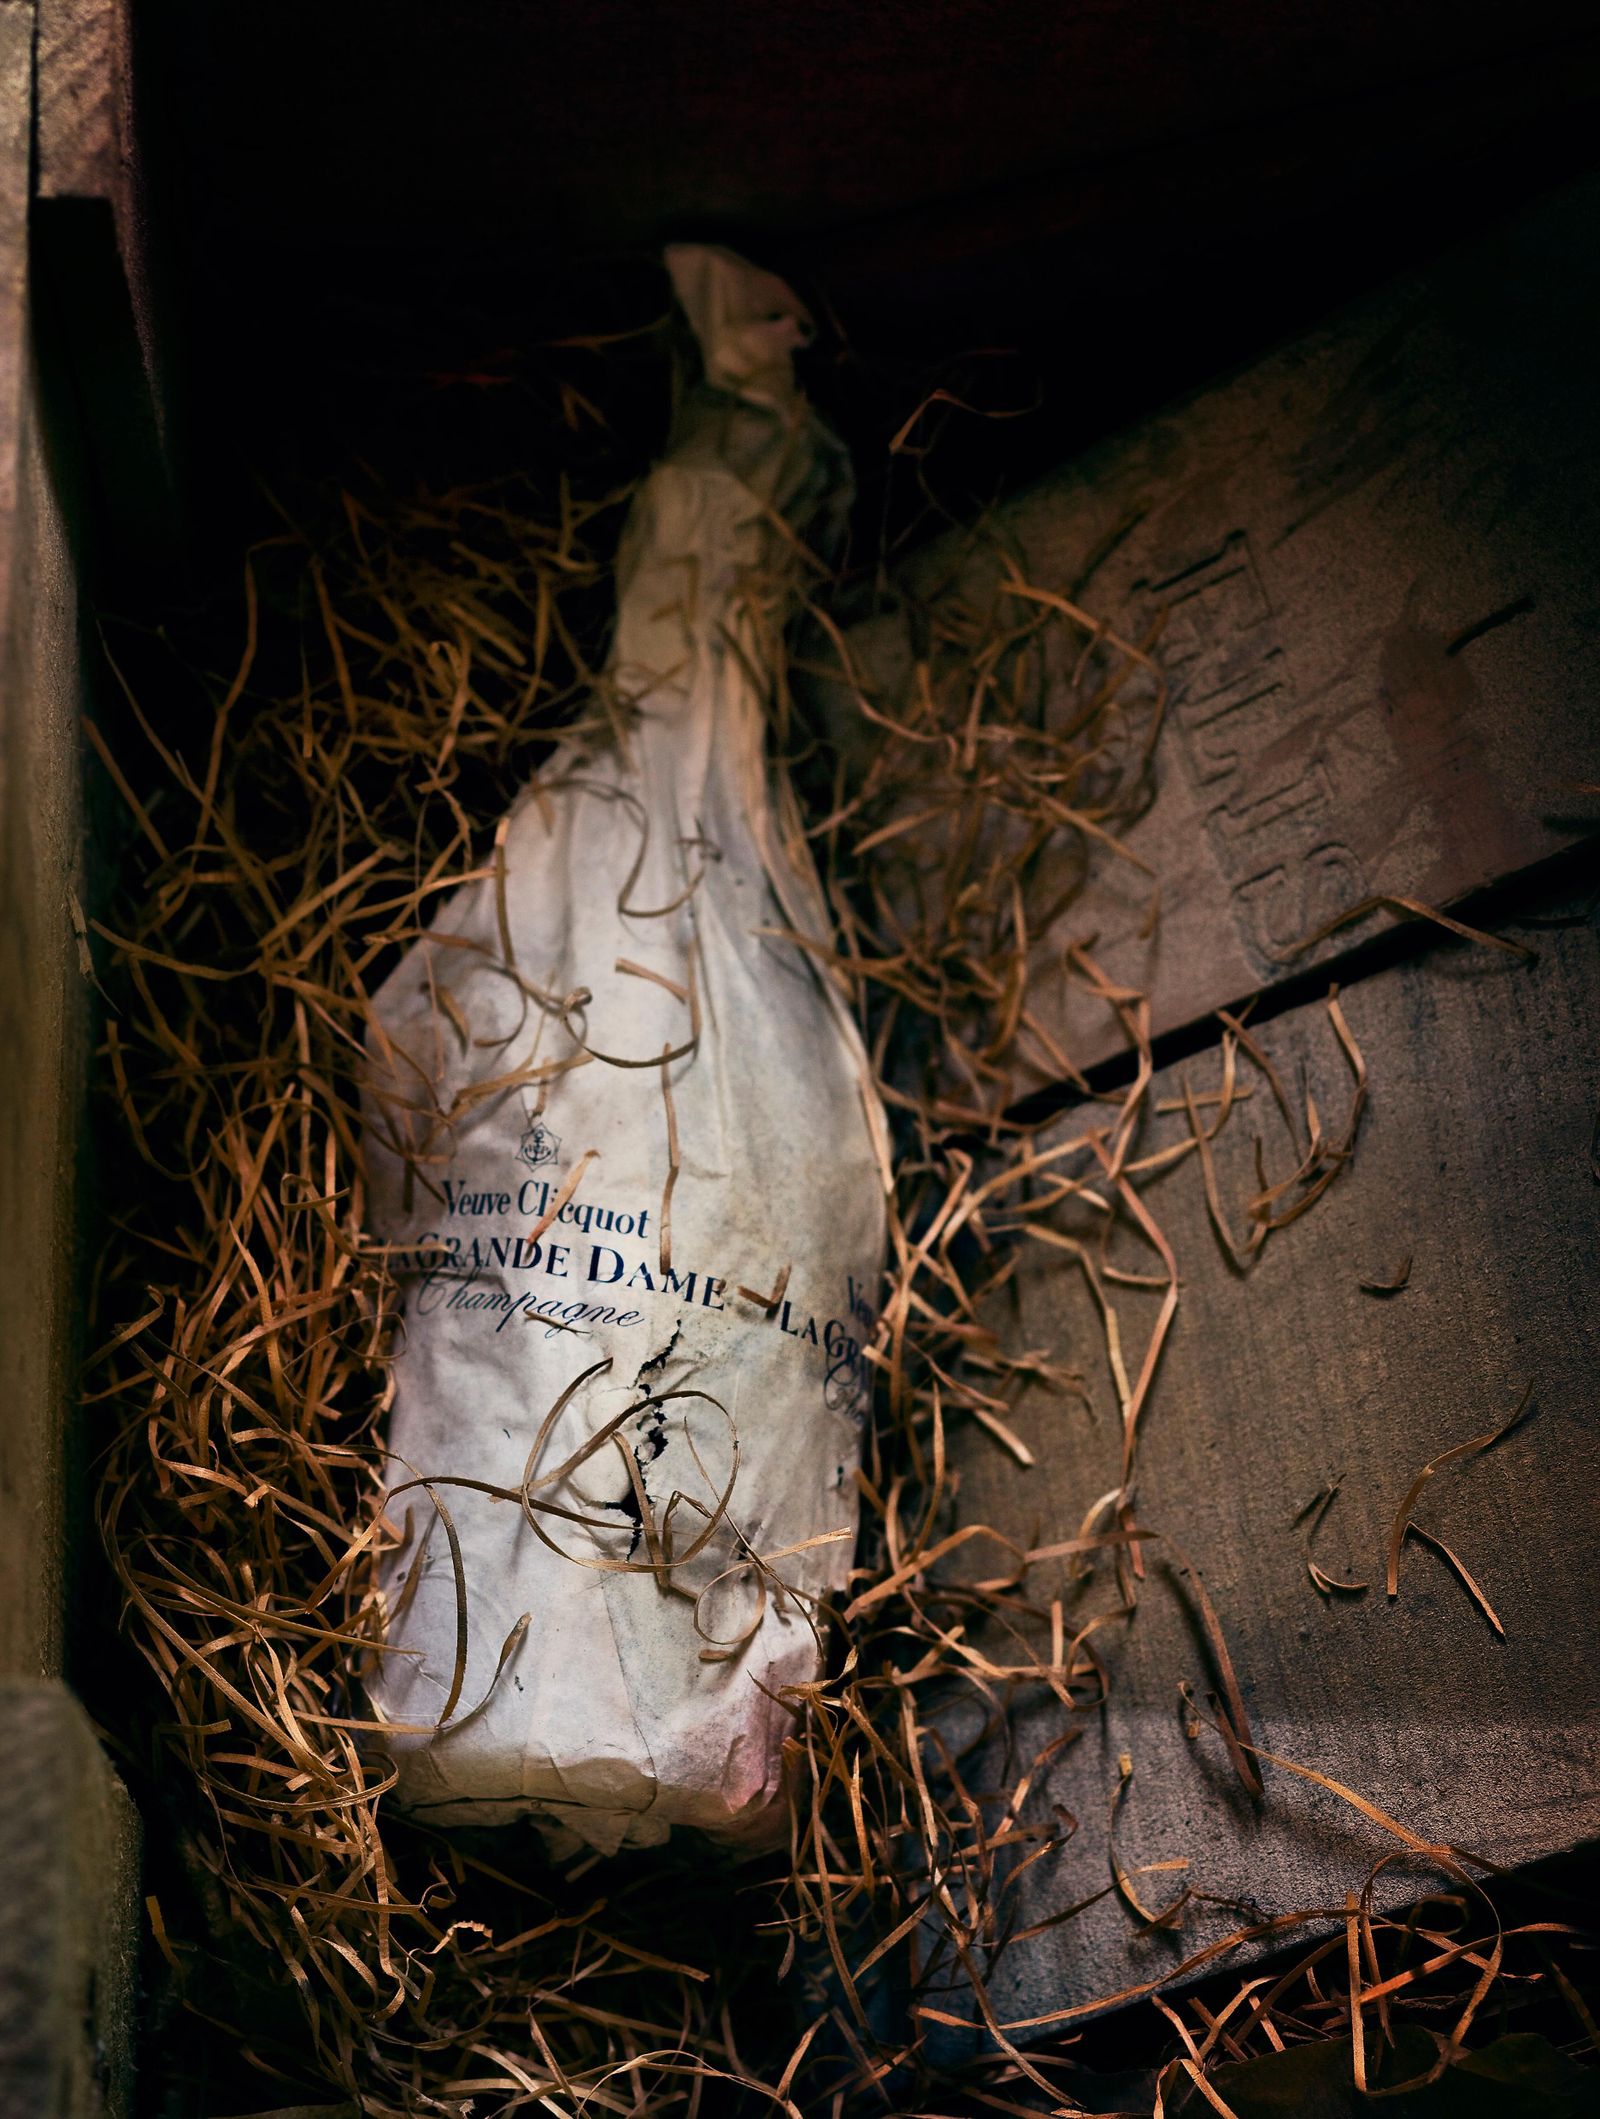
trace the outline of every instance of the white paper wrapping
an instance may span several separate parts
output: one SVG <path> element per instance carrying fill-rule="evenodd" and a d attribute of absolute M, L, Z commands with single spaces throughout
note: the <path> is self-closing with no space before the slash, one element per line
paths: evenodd
<path fill-rule="evenodd" d="M 676 288 L 701 340 L 706 372 L 632 510 L 619 561 L 619 613 L 608 681 L 638 712 L 623 748 L 562 749 L 518 802 L 501 837 L 502 873 L 460 888 L 376 996 L 367 1127 L 372 1220 L 403 1266 L 406 1294 L 389 1436 L 396 1481 L 432 1477 L 459 1540 L 467 1657 L 454 1704 L 461 1600 L 445 1522 L 421 1488 L 390 1504 L 411 1535 L 386 1575 L 393 1620 L 372 1698 L 391 1724 L 403 1804 L 446 1821 L 498 1822 L 525 1814 L 604 1851 L 660 1841 L 675 1824 L 756 1846 L 781 1829 L 782 1688 L 816 1677 L 819 1652 L 806 1601 L 845 1578 L 857 1515 L 854 1483 L 885 1237 L 883 1121 L 856 1029 L 830 974 L 780 930 L 828 937 L 826 908 L 782 778 L 769 773 L 764 745 L 768 679 L 800 562 L 795 539 L 844 488 L 843 453 L 796 391 L 790 357 L 806 321 L 789 289 L 723 253 L 688 246 L 667 255 Z M 620 1414 L 617 1432 L 565 1478 L 549 1477 Z M 517 1491 L 527 1479 L 531 1510 L 457 1482 Z M 662 1239 L 675 1122 L 669 1260 Z"/>

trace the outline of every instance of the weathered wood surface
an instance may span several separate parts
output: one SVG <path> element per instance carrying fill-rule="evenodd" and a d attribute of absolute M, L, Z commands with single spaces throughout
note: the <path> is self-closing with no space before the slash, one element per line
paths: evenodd
<path fill-rule="evenodd" d="M 36 0 L 37 162 L 35 185 L 39 198 L 117 198 L 122 190 L 128 26 L 125 0 Z"/>
<path fill-rule="evenodd" d="M 59 501 L 47 463 L 30 333 L 27 238 L 31 133 L 32 8 L 0 6 L 0 909 L 0 1192 L 7 1232 L 0 1284 L 0 1673 L 40 1674 L 61 1668 L 65 1587 L 64 1433 L 73 1386 L 74 1176 L 81 1102 L 83 1013 L 69 897 L 81 868 L 77 751 L 76 588 Z"/>
<path fill-rule="evenodd" d="M 174 567 L 179 539 L 167 444 L 170 336 L 156 292 L 151 205 L 144 165 L 148 116 L 137 99 L 131 0 L 36 0 L 34 271 L 50 287 L 63 383 L 71 372 L 99 536 L 96 588 L 115 606 L 137 600 Z"/>
<path fill-rule="evenodd" d="M 0 1679 L 0 1738 L 7 1763 L 9 1827 L 0 1849 L 6 1920 L 0 1924 L 0 2110 L 23 2119 L 128 2119 L 134 2107 L 132 2057 L 137 2045 L 139 1824 L 127 1793 L 111 1769 L 82 1708 L 61 1683 Z"/>
<path fill-rule="evenodd" d="M 390 240 L 397 225 L 457 244 L 462 229 L 535 247 L 646 246 L 708 219 L 773 240 L 803 231 L 819 271 L 836 255 L 863 291 L 886 279 L 892 301 L 922 303 L 965 255 L 1005 253 L 1015 296 L 1030 293 L 1018 264 L 1032 242 L 1063 227 L 1140 231 L 1139 259 L 1243 225 L 1253 229 L 1359 188 L 1375 167 L 1399 175 L 1493 137 L 1548 60 L 1568 87 L 1593 67 L 1584 27 L 1559 0 L 1534 0 L 1515 16 L 1421 0 L 1401 11 L 1372 0 L 1307 0 L 1290 12 L 1261 0 L 1214 0 L 1202 28 L 1102 1 L 1030 17 L 1025 36 L 996 0 L 927 0 L 924 6 L 845 9 L 824 0 L 753 10 L 735 0 L 688 0 L 653 10 L 611 0 L 562 11 L 558 33 L 528 8 L 492 0 L 452 12 L 447 33 L 431 0 L 233 0 L 162 0 L 140 29 L 183 76 L 196 180 L 242 242 L 264 227 L 292 242 Z"/>
<path fill-rule="evenodd" d="M 32 5 L 9 5 L 0 10 L 0 629 L 9 609 L 9 572 L 14 545 L 21 458 L 21 415 L 27 347 L 28 228 L 32 118 Z"/>
<path fill-rule="evenodd" d="M 1152 1181 L 1144 1196 L 1176 1252 L 1183 1292 L 1137 1452 L 1136 1517 L 1189 1554 L 1221 1617 L 1259 1745 L 1353 1787 L 1417 1832 L 1519 1864 L 1600 1833 L 1600 1676 L 1593 1631 L 1600 1600 L 1600 1188 L 1590 1163 L 1600 1081 L 1600 932 L 1537 932 L 1538 965 L 1451 945 L 1346 990 L 1341 1003 L 1371 1070 L 1371 1097 L 1352 1163 L 1303 1219 L 1273 1236 L 1247 1275 L 1233 1268 L 1213 1232 L 1193 1157 Z M 1214 1733 L 1185 1736 L 1178 1687 L 1188 1681 L 1203 1702 L 1217 1675 L 1153 1542 L 1136 1615 L 1094 1635 L 1113 1673 L 1109 1705 L 1056 1760 L 1044 1795 L 1081 1821 L 1070 1846 L 1027 1876 L 1020 1921 L 1035 1921 L 1107 1884 L 1107 1814 L 1123 1752 L 1135 1768 L 1116 1831 L 1124 1867 L 1184 1859 L 1189 1870 L 1143 1879 L 1146 1904 L 1165 1904 L 1183 1882 L 1276 1911 L 1341 1905 L 1392 1840 L 1335 1797 L 1269 1766 L 1263 1804 L 1247 1797 Z M 1039 1460 L 1028 1472 L 975 1432 L 963 1449 L 963 1515 L 1027 1542 L 1074 1536 L 1090 1503 L 1119 1483 L 1120 1418 L 1096 1309 L 1072 1258 L 1033 1244 L 1006 1336 L 1082 1371 L 1088 1404 L 1032 1394 L 1014 1423 Z M 1177 1936 L 1143 1932 L 1114 1898 L 1006 1956 L 994 1995 L 1008 2022 L 1074 2008 L 1165 1970 L 1246 1916 L 1191 1907 Z M 1385 1594 L 1385 1544 L 1408 1483 L 1425 1461 L 1507 1418 L 1531 1380 L 1536 1411 L 1492 1452 L 1442 1469 L 1414 1512 L 1476 1575 L 1505 1628 L 1499 1639 L 1436 1551 L 1408 1541 L 1393 1603 Z M 1348 1110 L 1352 1079 L 1323 1006 L 1306 1006 L 1263 1026 L 1258 1035 L 1294 1099 L 1308 1083 L 1331 1133 Z M 1260 1082 L 1215 1143 L 1220 1193 L 1241 1233 L 1260 1132 L 1270 1175 L 1293 1163 L 1280 1118 Z M 1313 1550 L 1328 1575 L 1371 1583 L 1362 1595 L 1319 1595 L 1294 1515 L 1331 1481 L 1343 1482 Z M 1129 1372 L 1136 1373 L 1155 1311 L 1155 1294 L 1112 1285 Z M 1017 1750 L 1024 1761 L 1064 1725 L 1050 1700 L 1018 1716 Z M 1159 1275 L 1159 1260 L 1123 1229 L 1112 1262 Z M 1105 1565 L 1067 1617 L 1118 1601 Z M 1218 1085 L 1219 1054 L 1186 1063 L 1197 1092 Z M 1390 1902 L 1417 1895 L 1419 1872 L 1398 1869 L 1384 1883 Z M 1409 1284 L 1385 1298 L 1359 1284 L 1390 1279 L 1409 1255 Z M 1152 1120 L 1151 1146 L 1188 1131 L 1182 1114 Z M 1155 1097 L 1182 1097 L 1181 1069 L 1157 1075 Z M 1098 1242 L 1093 1215 L 1060 1222 Z"/>
<path fill-rule="evenodd" d="M 78 756 L 83 687 L 78 543 L 83 513 L 63 444 L 59 386 L 39 358 L 30 245 L 34 132 L 34 8 L 24 0 L 0 6 L 0 1208 L 6 1227 L 0 1286 L 0 1749 L 6 1760 L 10 1827 L 0 1848 L 0 2110 L 113 2119 L 132 2110 L 138 1942 L 138 1825 L 130 1802 L 101 1753 L 86 1715 L 58 1678 L 66 1651 L 69 1575 L 68 1431 L 78 1369 L 77 1195 L 86 1043 L 85 986 L 73 927 L 83 889 L 83 821 Z"/>
<path fill-rule="evenodd" d="M 1156 803 L 1126 841 L 1161 879 L 1163 916 L 1145 939 L 1150 877 L 1110 859 L 1067 929 L 1099 938 L 1098 956 L 1115 981 L 1149 992 L 1157 1034 L 1230 1004 L 1316 959 L 1295 946 L 1325 922 L 1376 893 L 1447 904 L 1600 826 L 1600 799 L 1578 788 L 1600 779 L 1600 400 L 1591 383 L 1600 317 L 1600 180 L 1594 180 L 1090 455 L 1001 511 L 1036 584 L 1070 595 L 1135 640 L 1156 627 L 1172 694 Z M 1082 1067 L 1122 1049 L 1122 1034 L 1104 1006 L 1065 981 L 1058 947 L 1039 952 L 1030 1003 Z M 898 620 L 877 618 L 853 636 L 856 651 L 891 682 L 904 661 Z M 916 573 L 930 583 L 950 569 L 952 545 L 929 551 Z M 1390 919 L 1381 912 L 1323 947 L 1330 957 Z M 977 561 L 963 579 L 981 595 L 992 571 Z"/>

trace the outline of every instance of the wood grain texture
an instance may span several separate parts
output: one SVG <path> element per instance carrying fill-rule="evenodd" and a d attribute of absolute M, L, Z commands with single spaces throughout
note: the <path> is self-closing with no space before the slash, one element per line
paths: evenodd
<path fill-rule="evenodd" d="M 0 2111 L 32 2119 L 128 2119 L 134 2108 L 133 2059 L 139 2043 L 139 1823 L 132 1804 L 103 1754 L 85 1712 L 63 1685 L 0 1680 L 0 1738 L 7 1762 L 10 1828 L 0 1849 L 0 1882 L 8 1915 L 0 1930 Z"/>
<path fill-rule="evenodd" d="M 19 482 L 21 413 L 26 346 L 26 306 L 32 117 L 33 6 L 13 2 L 0 8 L 0 632 L 5 624 Z"/>
<path fill-rule="evenodd" d="M 81 1348 L 78 1192 L 88 1034 L 87 988 L 73 926 L 84 900 L 84 829 L 79 762 L 84 675 L 74 497 L 60 470 L 41 380 L 25 337 L 19 404 L 0 410 L 0 430 L 16 455 L 19 491 L 8 534 L 7 625 L 0 647 L 0 1077 L 0 1195 L 6 1219 L 5 1268 L 0 1274 L 0 1673 L 53 1674 L 61 1669 L 70 1583 L 69 1541 L 76 1528 L 67 1472 Z"/>
<path fill-rule="evenodd" d="M 76 767 L 78 713 L 75 586 L 59 505 L 44 457 L 28 298 L 28 230 L 33 26 L 31 5 L 0 6 L 0 907 L 0 1194 L 9 1231 L 0 1302 L 0 1673 L 42 1674 L 61 1668 L 65 1587 L 64 1432 L 73 1383 L 73 1191 L 81 1092 L 82 1011 L 68 896 L 81 856 Z"/>
<path fill-rule="evenodd" d="M 116 198 L 122 179 L 121 146 L 125 35 L 123 0 L 37 0 L 37 193 L 40 198 Z"/>
<path fill-rule="evenodd" d="M 172 545 L 174 533 L 166 434 L 170 390 L 165 329 L 154 274 L 155 234 L 144 166 L 150 116 L 136 101 L 131 0 L 35 0 L 36 196 L 40 209 L 34 240 L 34 266 L 51 279 L 64 341 L 60 358 L 73 369 L 91 458 L 99 477 L 106 549 L 97 556 L 102 569 L 128 559 L 136 579 L 142 553 Z"/>
<path fill-rule="evenodd" d="M 1600 799 L 1578 790 L 1600 778 L 1600 406 L 1588 377 L 1600 324 L 1600 182 L 1592 181 L 1054 475 L 1001 513 L 1035 583 L 1073 596 L 1130 638 L 1157 634 L 1172 693 L 1157 801 L 1126 841 L 1161 879 L 1164 917 L 1145 939 L 1149 876 L 1110 861 L 1075 921 L 1115 980 L 1150 993 L 1156 1033 L 1190 1022 L 1314 962 L 1296 946 L 1323 923 L 1376 893 L 1447 904 L 1600 826 Z M 1108 1011 L 1064 979 L 1058 942 L 1036 958 L 1031 1003 L 1081 1067 L 1107 1058 L 1122 1042 Z M 898 620 L 876 618 L 854 638 L 862 660 L 896 682 Z M 954 545 L 930 549 L 915 573 L 930 582 L 951 568 Z M 1389 920 L 1382 912 L 1324 946 L 1328 958 Z M 971 594 L 992 594 L 993 568 L 979 560 L 961 575 Z"/>
<path fill-rule="evenodd" d="M 33 5 L 12 0 L 0 7 L 0 1002 L 0 1194 L 7 1236 L 0 1280 L 0 1750 L 7 1760 L 10 1828 L 0 1852 L 0 1887 L 7 1913 L 0 1941 L 0 2111 L 121 2119 L 133 2109 L 137 2035 L 139 1827 L 131 1802 L 104 1759 L 84 1711 L 61 1682 L 68 1598 L 68 1429 L 78 1378 L 77 1168 L 84 1106 L 85 987 L 72 925 L 84 882 L 78 750 L 83 693 L 78 567 L 82 512 L 61 443 L 59 398 L 35 345 L 29 251 L 35 31 Z"/>
<path fill-rule="evenodd" d="M 1600 1833 L 1600 1683 L 1591 1638 L 1600 1596 L 1600 1192 L 1589 1159 L 1600 1088 L 1600 933 L 1589 926 L 1538 935 L 1537 966 L 1454 945 L 1364 981 L 1341 1000 L 1371 1071 L 1372 1095 L 1352 1163 L 1306 1217 L 1272 1237 L 1250 1273 L 1237 1272 L 1214 1235 L 1193 1158 L 1155 1180 L 1145 1196 L 1178 1257 L 1183 1294 L 1137 1456 L 1137 1518 L 1188 1552 L 1221 1616 L 1259 1744 L 1350 1785 L 1418 1832 L 1519 1864 Z M 1163 1904 L 1183 1881 L 1268 1911 L 1337 1906 L 1393 1841 L 1337 1798 L 1269 1766 L 1264 1803 L 1248 1798 L 1214 1734 L 1185 1735 L 1178 1686 L 1206 1695 L 1218 1679 L 1154 1542 L 1137 1613 L 1095 1636 L 1113 1671 L 1109 1706 L 1055 1762 L 1044 1796 L 1080 1819 L 1077 1838 L 1027 1877 L 1020 1920 L 1038 1920 L 1108 1882 L 1107 1815 L 1123 1752 L 1135 1768 L 1117 1832 L 1124 1865 L 1187 1860 L 1186 1872 L 1147 1879 L 1147 1900 Z M 1029 1396 L 1015 1423 L 1039 1461 L 1028 1473 L 976 1434 L 963 1445 L 963 1514 L 1027 1541 L 1073 1536 L 1090 1503 L 1119 1481 L 1120 1425 L 1101 1330 L 1081 1273 L 1069 1256 L 1031 1246 L 1005 1336 L 1082 1370 L 1086 1401 Z M 1114 1898 L 1004 1958 L 994 1997 L 1006 2021 L 1072 2008 L 1166 1970 L 1245 1915 L 1191 1908 L 1177 1937 L 1143 1932 Z M 1509 1416 L 1531 1380 L 1537 1410 L 1496 1450 L 1441 1470 L 1416 1506 L 1416 1519 L 1451 1545 L 1484 1588 L 1506 1630 L 1499 1639 L 1438 1554 L 1409 1541 L 1394 1602 L 1384 1594 L 1385 1545 L 1401 1496 L 1424 1462 Z M 1294 1099 L 1309 1086 L 1331 1132 L 1344 1122 L 1352 1076 L 1321 1005 L 1288 1012 L 1258 1033 Z M 1242 1229 L 1259 1132 L 1271 1175 L 1293 1162 L 1279 1116 L 1259 1084 L 1216 1141 L 1219 1191 Z M 1297 1512 L 1331 1481 L 1342 1483 L 1314 1550 L 1329 1575 L 1372 1584 L 1362 1595 L 1323 1597 L 1310 1582 Z M 1113 1286 L 1130 1371 L 1143 1353 L 1156 1296 Z M 1050 1702 L 1019 1714 L 1015 1742 L 1026 1759 L 1062 1726 Z M 1122 1230 L 1111 1259 L 1148 1273 L 1154 1256 Z M 1068 1613 L 1116 1603 L 1107 1568 Z M 1417 1895 L 1418 1871 L 1398 1868 L 1383 1885 L 1390 1902 Z M 1408 1285 L 1385 1298 L 1363 1290 L 1411 1257 Z M 1217 1085 L 1216 1053 L 1187 1063 L 1197 1092 Z M 1188 1130 L 1178 1115 L 1152 1120 L 1151 1146 Z M 1155 1097 L 1182 1097 L 1180 1069 L 1157 1075 Z"/>

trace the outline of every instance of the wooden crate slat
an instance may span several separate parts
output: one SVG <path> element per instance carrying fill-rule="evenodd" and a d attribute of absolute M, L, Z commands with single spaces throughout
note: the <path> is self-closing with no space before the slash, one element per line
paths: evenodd
<path fill-rule="evenodd" d="M 1377 893 L 1447 904 L 1533 863 L 1599 825 L 1600 721 L 1593 646 L 1600 633 L 1600 402 L 1589 383 L 1590 352 L 1600 332 L 1600 182 L 1590 181 L 1064 469 L 1001 511 L 1031 575 L 1136 638 L 1157 623 L 1172 694 L 1158 799 L 1127 841 L 1160 877 L 1164 914 L 1148 938 L 1149 878 L 1111 861 L 1062 933 L 1093 935 L 1112 978 L 1150 993 L 1158 1035 L 1277 982 L 1316 959 L 1295 946 L 1326 921 Z M 1058 938 L 1037 960 L 1030 1003 L 1082 1067 L 1123 1050 L 1123 1034 L 1103 1006 L 1064 980 Z M 890 674 L 904 660 L 899 621 L 879 617 L 859 627 L 851 644 L 866 666 Z M 925 584 L 948 575 L 956 546 L 940 543 L 912 571 Z M 1329 959 L 1389 921 L 1382 912 L 1323 946 Z M 961 578 L 984 596 L 993 569 L 979 560 Z"/>
<path fill-rule="evenodd" d="M 1137 1517 L 1188 1550 L 1222 1618 L 1260 1744 L 1351 1785 L 1413 1829 L 1518 1865 L 1600 1833 L 1600 1689 L 1592 1633 L 1600 1598 L 1600 1189 L 1589 1163 L 1600 1081 L 1600 934 L 1589 926 L 1540 934 L 1537 966 L 1454 946 L 1368 979 L 1341 998 L 1372 1075 L 1372 1097 L 1351 1166 L 1303 1219 L 1271 1238 L 1252 1272 L 1238 1274 L 1214 1236 L 1192 1157 L 1145 1194 L 1178 1257 L 1183 1294 L 1138 1451 Z M 1153 1544 L 1137 1616 L 1095 1636 L 1115 1675 L 1110 1705 L 1053 1767 L 1048 1793 L 1082 1821 L 1076 1840 L 1026 1880 L 1020 1920 L 1035 1921 L 1108 1881 L 1106 1818 L 1122 1752 L 1135 1764 L 1118 1836 L 1125 1865 L 1188 1858 L 1184 1881 L 1276 1911 L 1342 1903 L 1391 1841 L 1337 1798 L 1269 1767 L 1265 1803 L 1251 1802 L 1210 1732 L 1193 1741 L 1182 1728 L 1180 1682 L 1205 1695 L 1216 1675 Z M 1039 1462 L 1026 1472 L 975 1431 L 962 1445 L 963 1515 L 1026 1541 L 1073 1536 L 1089 1502 L 1118 1483 L 1119 1421 L 1101 1333 L 1081 1272 L 1062 1254 L 1033 1245 L 1005 1336 L 1082 1369 L 1089 1405 L 1031 1394 L 1014 1420 Z M 1007 2021 L 1073 2006 L 1165 1970 L 1241 1916 L 1191 1913 L 1177 1937 L 1145 1933 L 1110 1899 L 1004 1959 L 995 1999 Z M 1386 1538 L 1406 1487 L 1423 1462 L 1505 1418 L 1531 1380 L 1538 1410 L 1496 1450 L 1438 1473 L 1415 1512 L 1473 1571 L 1506 1628 L 1500 1640 L 1435 1551 L 1408 1543 L 1393 1603 L 1384 1588 Z M 1262 1026 L 1258 1036 L 1294 1098 L 1309 1086 L 1331 1131 L 1342 1123 L 1352 1082 L 1324 1006 L 1312 1004 Z M 1241 1230 L 1259 1130 L 1271 1175 L 1293 1162 L 1272 1101 L 1259 1084 L 1216 1141 L 1219 1187 Z M 1343 1483 L 1314 1548 L 1328 1574 L 1372 1583 L 1362 1597 L 1320 1596 L 1309 1579 L 1295 1512 L 1334 1479 Z M 1113 1287 L 1130 1368 L 1143 1350 L 1155 1297 Z M 1016 1717 L 1018 1753 L 1029 1756 L 1063 1725 L 1048 1699 Z M 1411 1257 L 1408 1286 L 1387 1298 L 1362 1290 Z M 1186 1064 L 1197 1090 L 1216 1086 L 1221 1061 L 1214 1051 Z M 1119 1237 L 1113 1260 L 1159 1271 L 1146 1247 Z M 1418 1870 L 1388 1876 L 1391 1900 L 1416 1895 Z M 1155 1097 L 1182 1096 L 1182 1068 L 1157 1075 Z M 1104 1568 L 1081 1608 L 1116 1601 Z M 1187 1120 L 1169 1115 L 1153 1138 L 1182 1137 Z"/>

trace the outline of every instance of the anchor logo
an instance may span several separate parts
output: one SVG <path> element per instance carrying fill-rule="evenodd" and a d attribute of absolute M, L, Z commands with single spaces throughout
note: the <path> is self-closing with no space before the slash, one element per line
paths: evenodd
<path fill-rule="evenodd" d="M 555 1160 L 560 1153 L 560 1140 L 542 1119 L 534 1119 L 521 1137 L 517 1153 L 519 1160 L 531 1169 L 536 1169 Z"/>

